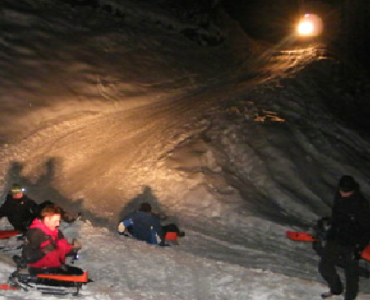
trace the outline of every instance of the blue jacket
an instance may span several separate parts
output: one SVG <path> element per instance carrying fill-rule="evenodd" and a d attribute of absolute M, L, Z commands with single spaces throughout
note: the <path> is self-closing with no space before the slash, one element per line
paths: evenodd
<path fill-rule="evenodd" d="M 161 241 L 164 240 L 162 229 L 159 218 L 151 213 L 140 211 L 129 213 L 122 221 L 127 227 L 130 223 L 133 228 L 133 235 L 137 240 L 145 241 L 150 244 L 157 244 L 155 237 L 155 233 L 160 237 Z"/>

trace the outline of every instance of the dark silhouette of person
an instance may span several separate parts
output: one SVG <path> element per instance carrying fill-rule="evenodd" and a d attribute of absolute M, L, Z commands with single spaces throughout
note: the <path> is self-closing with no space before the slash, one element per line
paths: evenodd
<path fill-rule="evenodd" d="M 327 234 L 327 242 L 321 253 L 321 259 L 319 265 L 319 271 L 331 290 L 321 295 L 323 299 L 336 295 L 342 294 L 343 290 L 342 282 L 335 267 L 340 264 L 344 268 L 345 274 L 345 291 L 344 300 L 354 300 L 357 296 L 359 288 L 359 261 L 363 250 L 369 242 L 370 236 L 370 213 L 369 204 L 360 191 L 360 187 L 353 177 L 348 175 L 345 175 L 340 178 L 338 187 L 336 192 L 332 209 L 331 220 L 331 226 Z"/>

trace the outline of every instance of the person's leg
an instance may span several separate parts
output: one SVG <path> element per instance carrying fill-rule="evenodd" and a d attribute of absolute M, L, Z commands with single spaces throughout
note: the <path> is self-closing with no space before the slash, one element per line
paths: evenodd
<path fill-rule="evenodd" d="M 346 287 L 344 300 L 353 300 L 356 298 L 359 288 L 359 261 L 355 259 L 354 258 L 354 252 L 353 250 L 350 246 L 343 255 L 343 260 L 345 273 L 346 283 Z"/>
<path fill-rule="evenodd" d="M 30 274 L 34 275 L 41 274 L 68 274 L 81 275 L 83 274 L 83 270 L 77 267 L 75 267 L 67 265 L 63 265 L 63 267 L 43 268 L 39 268 L 29 267 L 28 269 Z"/>
<path fill-rule="evenodd" d="M 84 273 L 83 270 L 77 267 L 72 266 L 68 265 L 64 265 L 63 267 L 63 271 L 60 273 L 65 274 L 78 275 L 82 275 Z"/>
<path fill-rule="evenodd" d="M 171 223 L 170 224 L 162 226 L 162 230 L 165 235 L 168 232 L 174 232 L 179 233 L 179 229 L 175 224 Z"/>
<path fill-rule="evenodd" d="M 335 266 L 339 255 L 338 250 L 338 246 L 332 243 L 327 243 L 322 251 L 321 259 L 319 265 L 319 271 L 324 280 L 327 282 L 331 293 L 337 295 L 341 294 L 343 290 L 342 284 L 339 276 L 336 270 Z"/>
<path fill-rule="evenodd" d="M 60 273 L 60 268 L 56 267 L 50 268 L 39 268 L 29 267 L 28 270 L 31 275 L 44 274 L 56 274 Z"/>

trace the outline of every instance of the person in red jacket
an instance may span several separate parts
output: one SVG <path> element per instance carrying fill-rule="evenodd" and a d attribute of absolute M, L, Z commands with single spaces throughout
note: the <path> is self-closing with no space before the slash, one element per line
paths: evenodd
<path fill-rule="evenodd" d="M 40 214 L 40 218 L 35 219 L 30 226 L 27 232 L 22 254 L 24 261 L 28 264 L 28 269 L 31 274 L 50 273 L 75 274 L 81 274 L 84 272 L 79 268 L 70 266 L 65 264 L 65 257 L 68 255 L 75 255 L 83 246 L 75 239 L 72 244 L 68 243 L 63 234 L 58 228 L 61 219 L 62 209 L 54 204 L 51 204 L 44 207 Z"/>

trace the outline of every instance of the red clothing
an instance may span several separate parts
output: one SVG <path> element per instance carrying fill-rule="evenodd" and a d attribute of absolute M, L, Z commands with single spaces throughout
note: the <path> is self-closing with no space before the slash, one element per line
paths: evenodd
<path fill-rule="evenodd" d="M 65 257 L 72 249 L 72 245 L 66 240 L 61 232 L 57 228 L 53 231 L 46 227 L 39 219 L 35 219 L 27 232 L 27 240 L 23 250 L 23 256 L 26 260 L 28 265 L 35 268 L 48 268 L 59 267 L 65 263 Z"/>

